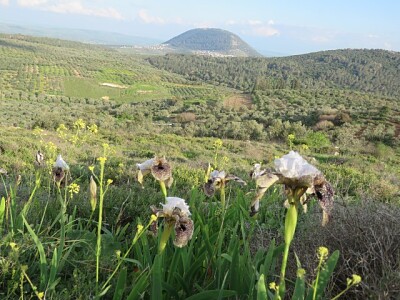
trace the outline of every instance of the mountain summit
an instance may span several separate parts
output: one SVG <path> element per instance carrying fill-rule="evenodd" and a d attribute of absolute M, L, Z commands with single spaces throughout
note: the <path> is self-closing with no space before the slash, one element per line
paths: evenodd
<path fill-rule="evenodd" d="M 225 30 L 213 28 L 203 28 L 199 29 L 193 29 L 185 32 L 163 43 L 163 46 L 170 48 L 177 52 L 190 53 L 195 54 L 215 56 L 239 56 L 243 57 L 254 56 L 261 56 L 260 54 L 240 38 L 240 37 L 233 33 Z"/>

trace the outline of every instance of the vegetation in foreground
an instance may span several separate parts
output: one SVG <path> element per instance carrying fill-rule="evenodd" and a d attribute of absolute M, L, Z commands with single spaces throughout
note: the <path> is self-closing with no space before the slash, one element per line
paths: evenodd
<path fill-rule="evenodd" d="M 352 201 L 342 199 L 340 185 L 333 184 L 339 196 L 338 207 L 326 227 L 320 226 L 321 220 L 315 213 L 320 209 L 311 201 L 306 215 L 299 210 L 297 232 L 293 237 L 292 251 L 284 250 L 287 223 L 283 204 L 286 194 L 280 188 L 270 188 L 262 199 L 257 218 L 250 217 L 250 205 L 257 194 L 257 184 L 229 159 L 230 151 L 221 141 L 209 142 L 208 156 L 213 168 L 237 173 L 249 184 L 245 186 L 228 183 L 213 185 L 217 192 L 209 198 L 202 192 L 208 168 L 194 168 L 173 158 L 167 177 L 163 177 L 164 187 L 147 175 L 136 183 L 136 164 L 144 161 L 121 156 L 117 147 L 99 144 L 107 140 L 97 132 L 97 128 L 78 119 L 73 130 L 64 129 L 57 132 L 33 131 L 39 139 L 35 144 L 44 158 L 26 157 L 26 167 L 18 178 L 14 172 L 3 176 L 2 199 L 2 296 L 11 299 L 21 296 L 60 299 L 72 298 L 81 299 L 98 296 L 115 299 L 160 298 L 229 298 L 252 299 L 276 298 L 284 293 L 294 296 L 302 293 L 313 299 L 335 296 L 352 287 L 346 294 L 349 298 L 369 296 L 396 295 L 396 249 L 399 239 L 395 234 L 385 237 L 397 227 L 398 207 L 380 212 L 388 215 L 384 224 L 377 218 L 368 220 L 380 224 L 382 232 L 365 231 L 359 239 L 377 243 L 375 248 L 367 244 L 365 253 L 357 253 L 336 239 L 331 239 L 345 230 L 351 236 L 355 226 L 367 225 L 362 214 L 358 221 L 353 214 L 371 213 L 374 207 L 366 202 L 360 207 Z M 177 240 L 175 217 L 167 218 L 158 208 L 165 203 L 165 195 L 186 199 L 194 226 L 190 239 L 186 240 L 187 246 L 181 248 L 168 241 L 171 234 Z M 394 264 L 381 264 L 369 259 L 380 248 Z M 287 260 L 287 272 L 283 275 L 286 285 L 282 285 L 282 256 Z M 345 202 L 353 213 L 348 215 L 340 208 Z M 54 159 L 59 151 L 63 153 L 67 162 Z M 53 174 L 53 165 L 63 170 Z M 367 260 L 362 266 L 355 262 L 359 259 Z M 170 174 L 175 179 L 168 189 Z M 239 177 L 230 175 L 231 179 L 240 183 Z M 160 220 L 156 231 L 155 219 Z M 358 274 L 364 279 L 360 284 Z M 332 273 L 336 264 L 337 273 Z"/>
<path fill-rule="evenodd" d="M 381 74 L 392 74 L 391 62 L 396 62 L 396 53 L 372 52 L 364 58 L 367 66 L 379 58 L 383 68 L 368 89 L 359 79 L 366 69 L 356 69 L 359 59 L 353 56 L 355 75 L 337 80 L 340 72 L 328 75 L 323 68 L 316 73 L 307 71 L 312 80 L 298 81 L 288 77 L 286 63 L 276 60 L 275 72 L 244 76 L 239 68 L 233 72 L 228 68 L 233 60 L 236 66 L 259 64 L 269 61 L 216 59 L 181 57 L 179 71 L 198 64 L 198 73 L 172 74 L 152 57 L 152 66 L 144 58 L 126 55 L 107 49 L 64 41 L 16 36 L 2 36 L 0 47 L 2 52 L 0 80 L 0 163 L 2 183 L 0 188 L 1 250 L 0 269 L 2 297 L 12 299 L 20 297 L 61 299 L 94 297 L 104 292 L 103 297 L 119 299 L 144 297 L 187 298 L 253 298 L 279 295 L 285 239 L 285 192 L 277 186 L 271 187 L 263 196 L 257 218 L 249 217 L 250 206 L 256 194 L 257 185 L 247 174 L 255 163 L 271 166 L 274 159 L 294 149 L 323 172 L 335 191 L 335 205 L 330 223 L 323 228 L 316 201 L 309 202 L 308 213 L 299 212 L 295 235 L 287 252 L 285 295 L 295 295 L 298 287 L 317 299 L 316 284 L 332 270 L 333 261 L 338 259 L 333 274 L 323 285 L 325 298 L 332 298 L 352 286 L 341 298 L 357 299 L 376 298 L 396 298 L 399 294 L 399 195 L 398 106 L 396 87 Z M 165 204 L 165 195 L 157 182 L 149 176 L 143 177 L 143 187 L 136 180 L 138 163 L 151 159 L 156 155 L 167 157 L 172 167 L 173 181 L 166 196 L 186 199 L 194 226 L 192 237 L 184 248 L 177 248 L 169 241 L 160 253 L 166 220 L 161 220 L 160 203 Z M 227 184 L 222 197 L 220 191 L 210 198 L 204 196 L 203 187 L 208 162 L 215 168 L 243 179 L 248 185 Z M 58 187 L 50 173 L 59 153 L 68 163 L 68 181 Z M 330 54 L 323 56 L 325 64 L 346 62 L 348 53 L 342 51 L 340 60 L 330 60 Z M 148 233 L 158 212 L 159 234 L 151 237 Z M 41 168 L 33 162 L 38 149 L 43 156 L 47 167 Z M 204 78 L 202 64 L 211 71 L 213 78 Z M 335 84 L 320 85 L 333 75 Z M 222 145 L 215 142 L 217 137 L 224 139 Z M 103 144 L 111 145 L 104 154 Z M 179 220 L 191 223 L 178 214 Z M 233 73 L 241 76 L 229 79 Z M 379 84 L 386 89 L 375 89 Z M 175 64 L 172 58 L 168 68 Z"/>

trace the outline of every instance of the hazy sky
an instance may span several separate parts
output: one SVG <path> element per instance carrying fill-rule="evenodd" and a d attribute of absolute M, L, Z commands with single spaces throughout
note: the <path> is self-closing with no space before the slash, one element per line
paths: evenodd
<path fill-rule="evenodd" d="M 131 35 L 153 38 L 165 41 L 187 30 L 200 27 L 211 27 L 224 29 L 234 32 L 256 49 L 262 52 L 267 51 L 285 54 L 297 54 L 322 50 L 345 48 L 379 48 L 400 51 L 400 1 L 394 0 L 326 0 L 282 0 L 278 1 L 258 0 L 239 1 L 235 0 L 185 0 L 75 0 L 71 1 L 59 0 L 0 0 L 0 22 L 28 26 L 44 26 L 60 28 L 80 28 L 123 33 Z"/>

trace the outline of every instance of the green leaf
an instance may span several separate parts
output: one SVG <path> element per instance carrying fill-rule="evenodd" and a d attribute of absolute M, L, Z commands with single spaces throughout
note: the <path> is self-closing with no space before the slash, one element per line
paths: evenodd
<path fill-rule="evenodd" d="M 47 263 L 46 258 L 43 246 L 38 237 L 28 223 L 23 215 L 21 215 L 23 221 L 37 248 L 39 253 L 40 261 L 40 288 L 43 292 L 45 285 L 46 287 Z"/>
<path fill-rule="evenodd" d="M 0 203 L 0 233 L 1 233 L 3 228 L 2 227 L 4 221 L 5 211 L 5 199 L 6 198 L 2 197 Z"/>
<path fill-rule="evenodd" d="M 221 299 L 224 298 L 236 296 L 236 292 L 231 290 L 207 290 L 209 291 L 204 291 L 186 298 L 186 300 L 202 300 L 217 299 L 219 296 Z"/>
<path fill-rule="evenodd" d="M 167 292 L 166 297 L 166 299 L 180 299 L 179 294 L 178 294 L 176 286 L 171 285 L 165 282 L 162 282 L 162 284 L 163 290 Z"/>
<path fill-rule="evenodd" d="M 191 287 L 188 286 L 188 282 L 186 281 L 185 280 L 180 274 L 176 273 L 175 275 L 175 279 L 179 282 L 178 283 L 183 290 L 184 290 L 186 294 L 190 294 L 191 290 Z"/>
<path fill-rule="evenodd" d="M 264 274 L 261 274 L 257 284 L 257 300 L 263 300 L 267 299 L 267 291 L 265 283 L 265 279 Z"/>
<path fill-rule="evenodd" d="M 111 287 L 111 285 L 109 285 L 101 291 L 97 296 L 99 298 L 105 295 Z"/>
<path fill-rule="evenodd" d="M 167 282 L 168 284 L 172 284 L 172 281 L 175 276 L 174 276 L 178 270 L 177 270 L 179 259 L 181 256 L 182 251 L 185 251 L 182 249 L 176 249 L 173 256 L 172 261 L 169 266 L 169 270 L 167 278 Z"/>
<path fill-rule="evenodd" d="M 295 288 L 293 293 L 292 300 L 303 300 L 305 297 L 305 281 L 304 277 L 305 271 L 306 270 L 302 269 L 301 263 L 296 253 L 295 254 L 296 261 L 297 267 L 297 277 L 295 285 Z"/>
<path fill-rule="evenodd" d="M 142 294 L 146 289 L 149 284 L 149 280 L 148 280 L 150 273 L 151 272 L 143 272 L 140 276 L 138 280 L 137 280 L 127 298 L 127 300 L 136 300 L 144 298 L 142 296 Z"/>
<path fill-rule="evenodd" d="M 155 258 L 152 268 L 152 284 L 151 295 L 151 299 L 157 300 L 162 299 L 162 254 L 158 254 Z"/>
<path fill-rule="evenodd" d="M 276 247 L 275 246 L 275 240 L 273 239 L 270 243 L 268 249 L 268 251 L 263 264 L 264 268 L 265 269 L 261 272 L 266 276 L 269 276 L 270 274 L 272 264 L 275 252 Z"/>
<path fill-rule="evenodd" d="M 317 286 L 316 299 L 320 299 L 322 296 L 330 279 L 335 268 L 340 254 L 338 250 L 337 250 L 332 253 L 332 254 L 327 260 L 324 267 L 320 272 L 318 284 Z"/>
<path fill-rule="evenodd" d="M 231 256 L 228 254 L 225 253 L 221 255 L 221 257 L 229 261 L 230 262 L 232 262 L 232 256 Z"/>
<path fill-rule="evenodd" d="M 304 277 L 297 277 L 295 285 L 294 294 L 293 292 L 292 300 L 303 300 L 305 297 L 305 284 Z"/>
<path fill-rule="evenodd" d="M 241 290 L 241 277 L 237 275 L 241 274 L 239 266 L 239 246 L 237 242 L 235 242 L 235 243 L 232 255 L 232 261 L 230 267 L 230 271 L 229 286 L 231 289 L 235 289 L 239 294 Z"/>
<path fill-rule="evenodd" d="M 121 300 L 124 292 L 126 280 L 127 278 L 127 269 L 125 268 L 123 269 L 122 269 L 118 277 L 117 284 L 114 293 L 113 300 Z"/>
<path fill-rule="evenodd" d="M 48 281 L 47 288 L 48 289 L 50 290 L 50 286 L 53 286 L 53 282 L 55 281 L 55 277 L 57 273 L 58 267 L 58 263 L 59 261 L 57 248 L 54 249 L 54 250 L 52 259 L 50 269 L 50 273 Z"/>

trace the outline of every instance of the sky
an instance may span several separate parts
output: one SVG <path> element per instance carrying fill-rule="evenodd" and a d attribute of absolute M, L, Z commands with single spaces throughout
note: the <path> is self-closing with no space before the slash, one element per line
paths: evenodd
<path fill-rule="evenodd" d="M 245 1 L 231 0 L 113 0 L 0 0 L 0 23 L 27 26 L 42 26 L 52 28 L 64 28 L 85 29 L 120 33 L 165 41 L 190 29 L 197 28 L 219 28 L 233 32 L 261 53 L 275 53 L 283 55 L 293 55 L 332 49 L 355 48 L 382 49 L 400 51 L 400 0 L 338 0 L 334 1 L 312 0 L 249 0 Z"/>

